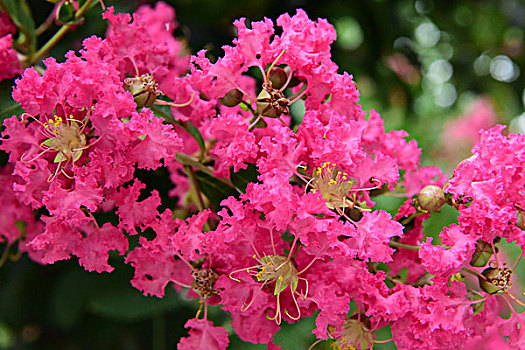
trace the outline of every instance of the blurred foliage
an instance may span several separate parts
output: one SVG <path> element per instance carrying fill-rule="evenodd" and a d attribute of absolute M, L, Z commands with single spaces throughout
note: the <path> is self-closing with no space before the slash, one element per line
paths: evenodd
<path fill-rule="evenodd" d="M 456 1 L 408 0 L 315 1 L 301 0 L 173 0 L 168 2 L 176 8 L 179 26 L 174 35 L 185 39 L 192 54 L 204 48 L 216 57 L 222 55 L 221 45 L 230 44 L 235 33 L 232 21 L 243 16 L 253 21 L 267 17 L 275 20 L 280 14 L 302 8 L 313 18 L 327 18 L 338 30 L 338 39 L 333 46 L 333 58 L 340 68 L 353 74 L 361 93 L 361 102 L 365 110 L 376 109 L 384 118 L 387 129 L 406 129 L 423 150 L 423 164 L 435 164 L 434 156 L 444 122 L 451 117 L 461 114 L 467 104 L 477 96 L 489 95 L 496 108 L 499 121 L 506 124 L 523 113 L 525 57 L 523 43 L 525 23 L 525 4 L 517 0 L 460 0 Z M 112 257 L 112 264 L 117 268 L 111 275 L 85 272 L 75 260 L 42 267 L 23 257 L 18 262 L 10 262 L 0 270 L 0 349 L 174 349 L 179 338 L 185 335 L 184 322 L 194 316 L 199 305 L 167 288 L 165 299 L 147 298 L 129 284 L 133 273 L 132 268 L 124 265 L 122 257 Z M 49 54 L 61 61 L 68 50 L 81 48 L 81 39 L 94 35 L 103 36 L 107 26 L 100 16 L 100 7 L 96 6 L 87 13 L 85 23 L 68 34 Z M 274 339 L 286 349 L 305 349 L 316 340 L 310 333 L 315 319 L 310 316 L 291 326 L 285 325 Z M 53 8 L 53 4 L 43 0 L 29 0 L 24 13 L 33 12 L 34 22 L 21 15 L 19 20 L 37 27 L 44 22 Z M 425 234 L 435 237 L 442 227 L 454 221 L 458 213 L 449 208 L 425 223 Z M 9 99 L 12 81 L 0 83 L 0 112 L 3 117 L 20 112 L 18 105 Z M 142 4 L 156 1 L 106 0 L 106 6 L 115 6 L 118 12 L 131 12 Z M 228 317 L 219 308 L 210 307 L 210 320 L 231 330 Z M 265 349 L 265 346 L 245 344 L 232 334 L 230 349 Z M 59 29 L 54 23 L 49 30 L 36 38 L 36 48 L 40 47 Z M 380 207 L 397 209 L 401 203 L 398 198 L 378 198 Z M 26 39 L 27 51 L 34 50 L 34 37 Z M 389 329 L 381 330 L 380 339 L 390 338 Z M 391 344 L 380 344 L 376 349 L 394 349 Z M 329 342 L 324 342 L 314 349 L 329 349 Z M 161 194 L 171 185 L 162 183 Z M 153 174 L 137 174 L 145 179 Z M 147 186 L 155 186 L 156 181 L 150 181 Z"/>

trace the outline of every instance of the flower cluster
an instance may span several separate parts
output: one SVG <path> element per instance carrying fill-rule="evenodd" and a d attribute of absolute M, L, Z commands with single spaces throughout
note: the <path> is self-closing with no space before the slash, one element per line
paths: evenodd
<path fill-rule="evenodd" d="M 8 15 L 1 11 L 0 12 L 0 65 L 2 68 L 0 71 L 0 80 L 9 79 L 14 77 L 22 72 L 22 69 L 16 52 L 13 48 L 13 35 L 17 29 Z"/>
<path fill-rule="evenodd" d="M 337 33 L 326 20 L 312 21 L 303 10 L 259 22 L 235 21 L 238 35 L 231 46 L 223 46 L 224 56 L 212 61 L 204 50 L 188 57 L 183 43 L 171 36 L 176 24 L 172 8 L 161 2 L 155 8 L 141 7 L 132 17 L 109 8 L 102 16 L 110 22 L 106 38 L 85 38 L 82 51 L 67 53 L 64 63 L 47 58 L 42 76 L 33 68 L 25 69 L 12 94 L 26 112 L 5 120 L 1 149 L 10 154 L 0 179 L 12 190 L 3 195 L 9 213 L 1 216 L 0 238 L 10 245 L 19 240 L 19 248 L 36 261 L 46 265 L 75 255 L 88 271 L 111 272 L 107 256 L 115 250 L 136 270 L 131 284 L 145 294 L 163 298 L 167 285 L 200 300 L 200 309 L 186 324 L 190 335 L 179 342 L 179 349 L 226 349 L 229 332 L 208 320 L 208 308 L 218 304 L 231 315 L 233 331 L 244 341 L 269 345 L 283 322 L 291 323 L 315 314 L 314 336 L 338 349 L 371 348 L 374 343 L 392 341 L 401 349 L 475 348 L 487 334 L 494 343 L 520 348 L 525 346 L 519 325 L 522 315 L 512 309 L 511 319 L 501 319 L 502 301 L 522 303 L 510 291 L 513 266 L 508 268 L 496 246 L 501 238 L 525 245 L 525 137 L 518 135 L 501 136 L 502 126 L 484 132 L 471 157 L 459 165 L 449 183 L 437 167 L 421 167 L 419 146 L 403 131 L 386 132 L 379 112 L 362 110 L 357 89 L 349 73 L 340 74 L 329 52 Z M 458 223 L 442 229 L 439 246 L 424 234 L 423 222 L 446 203 L 459 211 Z M 175 187 L 169 194 L 150 191 L 137 177 L 138 169 L 153 171 L 165 166 Z M 398 195 L 407 199 L 393 216 L 376 204 L 377 196 Z M 377 340 L 375 330 L 390 326 L 392 339 Z M 293 104 L 304 104 L 304 115 L 293 115 Z M 38 221 L 31 211 L 39 209 Z"/>

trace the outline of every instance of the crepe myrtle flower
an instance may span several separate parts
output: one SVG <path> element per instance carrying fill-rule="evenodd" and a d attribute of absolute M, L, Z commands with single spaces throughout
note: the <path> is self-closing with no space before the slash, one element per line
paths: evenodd
<path fill-rule="evenodd" d="M 336 163 L 327 161 L 314 169 L 310 178 L 298 171 L 294 173 L 306 183 L 305 191 L 309 190 L 314 193 L 319 192 L 324 200 L 326 200 L 326 206 L 333 211 L 350 222 L 354 223 L 362 217 L 362 211 L 371 211 L 370 209 L 359 206 L 358 193 L 362 191 L 369 191 L 382 188 L 382 182 L 374 178 L 369 179 L 371 183 L 378 184 L 369 188 L 353 188 L 355 182 L 347 172 L 340 171 Z"/>
<path fill-rule="evenodd" d="M 74 178 L 64 170 L 69 164 L 72 168 L 82 155 L 84 150 L 88 149 L 99 141 L 100 137 L 88 144 L 87 132 L 86 128 L 89 122 L 89 112 L 83 120 L 78 120 L 71 115 L 66 118 L 56 115 L 44 122 L 35 117 L 25 113 L 21 115 L 22 121 L 25 119 L 32 119 L 41 126 L 40 133 L 44 136 L 44 140 L 38 146 L 43 150 L 36 155 L 30 156 L 24 153 L 19 161 L 26 163 L 30 163 L 43 156 L 48 153 L 55 154 L 52 162 L 57 164 L 56 169 L 47 179 L 48 182 L 53 181 L 60 172 L 69 179 Z"/>
<path fill-rule="evenodd" d="M 309 285 L 307 279 L 299 275 L 304 274 L 315 260 L 314 258 L 306 267 L 299 271 L 298 270 L 292 256 L 298 241 L 297 237 L 293 242 L 288 255 L 286 256 L 276 254 L 275 246 L 272 240 L 273 255 L 260 255 L 252 244 L 255 253 L 252 257 L 256 260 L 257 264 L 244 268 L 233 271 L 229 274 L 230 278 L 237 282 L 241 282 L 239 278 L 234 277 L 237 273 L 246 272 L 257 282 L 261 284 L 259 289 L 248 303 L 245 302 L 241 308 L 241 312 L 247 311 L 253 303 L 260 292 L 268 285 L 273 285 L 273 294 L 276 298 L 276 311 L 274 316 L 266 316 L 270 320 L 274 320 L 278 326 L 281 324 L 282 318 L 280 295 L 288 289 L 296 308 L 296 315 L 291 315 L 286 309 L 284 313 L 293 320 L 299 320 L 301 317 L 301 311 L 297 302 L 296 296 L 300 297 L 304 300 L 307 298 Z M 300 280 L 304 283 L 303 293 L 298 291 L 298 287 Z"/>

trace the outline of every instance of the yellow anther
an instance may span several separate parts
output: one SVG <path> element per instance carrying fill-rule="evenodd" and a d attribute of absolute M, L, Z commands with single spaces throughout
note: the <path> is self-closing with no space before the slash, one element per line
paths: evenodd
<path fill-rule="evenodd" d="M 321 168 L 317 168 L 316 174 L 318 175 L 316 176 L 320 176 L 322 172 Z"/>
<path fill-rule="evenodd" d="M 46 130 L 49 126 L 48 123 L 44 123 L 43 125 L 45 129 L 46 127 Z"/>
<path fill-rule="evenodd" d="M 255 254 L 251 257 L 256 258 L 256 255 Z"/>
<path fill-rule="evenodd" d="M 247 273 L 250 273 L 250 269 L 248 267 L 246 270 Z"/>
<path fill-rule="evenodd" d="M 283 277 L 281 276 L 278 277 L 279 281 L 283 281 Z"/>
<path fill-rule="evenodd" d="M 273 264 L 270 262 L 268 262 L 268 266 L 271 266 Z"/>
<path fill-rule="evenodd" d="M 345 176 L 342 177 L 343 180 L 347 180 L 347 177 Z"/>
<path fill-rule="evenodd" d="M 340 175 L 342 174 L 341 171 L 338 171 L 337 174 Z"/>
<path fill-rule="evenodd" d="M 331 165 L 334 167 L 336 167 L 336 164 L 334 163 Z"/>
<path fill-rule="evenodd" d="M 332 171 L 333 170 L 329 167 L 328 166 L 327 170 L 330 174 Z"/>
<path fill-rule="evenodd" d="M 345 173 L 342 174 L 346 176 L 347 176 L 349 175 L 345 172 Z"/>
<path fill-rule="evenodd" d="M 331 179 L 328 184 L 328 185 L 332 185 L 337 184 L 337 183 L 338 182 L 333 179 Z"/>

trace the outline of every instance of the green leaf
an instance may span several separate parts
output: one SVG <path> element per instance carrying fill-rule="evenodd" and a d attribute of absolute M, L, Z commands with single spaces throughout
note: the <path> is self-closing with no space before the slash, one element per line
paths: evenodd
<path fill-rule="evenodd" d="M 195 177 L 202 193 L 209 199 L 211 207 L 214 209 L 218 209 L 222 200 L 230 196 L 234 196 L 238 193 L 235 190 L 217 179 L 201 171 L 195 171 Z"/>
<path fill-rule="evenodd" d="M 255 165 L 251 163 L 247 163 L 247 169 L 241 169 L 235 173 L 232 166 L 230 169 L 230 178 L 232 183 L 239 189 L 245 193 L 248 183 L 255 182 L 259 182 L 257 178 L 259 174 Z"/>
<path fill-rule="evenodd" d="M 200 147 L 201 155 L 200 154 L 201 159 L 204 158 L 205 150 L 205 142 L 202 135 L 199 130 L 199 129 L 192 125 L 191 122 L 188 122 L 187 127 L 186 129 L 191 136 L 195 139 L 199 146 Z"/>
<path fill-rule="evenodd" d="M 28 54 L 32 54 L 35 51 L 36 45 L 35 25 L 30 7 L 28 5 L 26 0 L 2 0 L 2 3 L 5 7 L 11 19 L 20 31 L 20 35 L 17 41 L 17 45 L 27 48 Z"/>
<path fill-rule="evenodd" d="M 13 115 L 20 115 L 23 111 L 22 107 L 17 102 L 13 100 L 11 96 L 12 90 L 12 80 L 5 80 L 0 83 L 0 122 L 4 123 L 3 120 L 12 116 Z"/>

